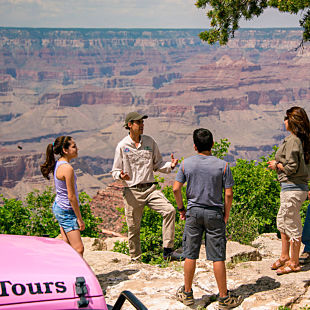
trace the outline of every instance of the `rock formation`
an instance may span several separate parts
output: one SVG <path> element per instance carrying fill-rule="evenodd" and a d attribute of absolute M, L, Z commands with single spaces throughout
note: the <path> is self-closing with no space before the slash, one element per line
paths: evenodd
<path fill-rule="evenodd" d="M 122 231 L 123 221 L 125 220 L 121 215 L 120 209 L 125 207 L 124 206 L 122 191 L 123 187 L 120 182 L 115 182 L 110 184 L 104 189 L 97 192 L 93 199 L 91 203 L 91 207 L 92 211 L 95 216 L 99 216 L 104 220 L 100 226 L 100 227 L 105 229 L 120 233 Z"/>

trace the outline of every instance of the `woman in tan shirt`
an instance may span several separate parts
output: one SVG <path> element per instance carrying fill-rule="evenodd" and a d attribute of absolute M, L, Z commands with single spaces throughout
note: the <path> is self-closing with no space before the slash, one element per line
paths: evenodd
<path fill-rule="evenodd" d="M 280 257 L 270 268 L 276 271 L 278 275 L 280 275 L 292 272 L 297 272 L 301 270 L 299 263 L 299 254 L 301 243 L 302 228 L 301 219 L 299 212 L 302 204 L 307 198 L 308 190 L 308 170 L 310 158 L 310 126 L 308 117 L 304 109 L 299 107 L 292 107 L 286 111 L 286 115 L 284 119 L 286 130 L 290 132 L 289 136 L 285 138 L 283 143 L 279 148 L 275 156 L 275 160 L 269 161 L 269 168 L 278 172 L 278 179 L 281 185 L 280 202 L 280 206 L 277 217 L 277 227 L 281 234 L 282 248 Z"/>

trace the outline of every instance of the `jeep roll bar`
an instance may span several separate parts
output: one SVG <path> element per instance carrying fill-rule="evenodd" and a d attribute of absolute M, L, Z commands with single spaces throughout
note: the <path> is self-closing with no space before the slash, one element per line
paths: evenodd
<path fill-rule="evenodd" d="M 115 304 L 113 307 L 109 306 L 108 307 L 109 310 L 120 310 L 122 307 L 125 301 L 127 300 L 138 310 L 148 310 L 136 296 L 132 293 L 129 291 L 126 290 L 122 291 Z"/>
<path fill-rule="evenodd" d="M 148 310 L 142 303 L 134 294 L 127 290 L 123 290 L 120 294 L 114 306 L 107 305 L 107 310 L 120 310 L 122 307 L 125 301 L 127 300 L 138 310 Z M 86 295 L 88 292 L 85 279 L 82 275 L 81 277 L 76 277 L 75 287 L 76 293 L 80 299 L 78 302 L 78 308 L 84 308 L 88 306 L 90 302 L 86 299 Z"/>

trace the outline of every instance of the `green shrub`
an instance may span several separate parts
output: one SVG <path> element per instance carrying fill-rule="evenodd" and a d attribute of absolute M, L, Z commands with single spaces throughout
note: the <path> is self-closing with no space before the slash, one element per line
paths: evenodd
<path fill-rule="evenodd" d="M 260 162 L 238 159 L 236 164 L 237 165 L 231 168 L 235 183 L 233 188 L 234 196 L 232 208 L 232 213 L 230 219 L 231 222 L 229 227 L 236 225 L 240 226 L 237 219 L 240 219 L 239 212 L 246 220 L 246 217 L 256 219 L 253 223 L 254 226 L 249 229 L 256 231 L 256 226 L 258 223 L 258 233 L 276 232 L 276 217 L 280 201 L 280 187 L 279 183 L 276 179 L 276 172 L 271 170 L 267 169 L 266 165 L 267 159 L 262 158 Z M 251 224 L 252 223 L 247 221 L 246 225 Z"/>
<path fill-rule="evenodd" d="M 29 231 L 29 235 L 35 235 L 39 236 L 48 235 L 51 237 L 56 237 L 59 233 L 59 226 L 52 212 L 52 207 L 55 197 L 51 187 L 49 187 L 41 193 L 37 190 L 29 193 L 26 197 L 26 203 L 24 208 L 29 210 L 30 214 L 30 219 L 31 225 Z"/>
<path fill-rule="evenodd" d="M 116 241 L 113 248 L 113 252 L 117 252 L 122 253 L 128 255 L 129 255 L 129 251 L 128 242 L 126 241 L 121 241 L 123 242 L 117 241 Z"/>
<path fill-rule="evenodd" d="M 81 214 L 83 219 L 85 223 L 85 230 L 80 233 L 84 237 L 99 237 L 100 230 L 99 228 L 99 224 L 102 223 L 102 218 L 98 217 L 96 217 L 92 214 L 90 204 L 91 200 L 90 196 L 85 193 L 86 192 L 82 192 L 79 194 L 80 208 Z"/>
<path fill-rule="evenodd" d="M 259 161 L 238 159 L 235 166 L 231 167 L 232 172 L 235 184 L 233 188 L 234 196 L 229 220 L 227 226 L 227 232 L 229 240 L 237 241 L 243 244 L 250 244 L 259 234 L 277 231 L 276 224 L 276 216 L 279 208 L 280 198 L 280 185 L 277 179 L 277 175 L 275 171 L 268 169 L 268 161 L 274 159 L 275 153 L 278 147 L 274 147 L 272 153 L 267 157 L 261 157 Z"/>
<path fill-rule="evenodd" d="M 52 207 L 55 197 L 51 187 L 49 187 L 41 193 L 37 190 L 31 192 L 26 196 L 25 203 L 19 200 L 13 199 L 7 199 L 1 195 L 2 203 L 0 201 L 0 233 L 8 234 L 27 235 L 34 235 L 39 236 L 48 235 L 51 237 L 55 237 L 60 233 L 59 226 L 52 212 Z M 99 236 L 99 230 L 98 225 L 102 222 L 102 218 L 94 217 L 91 211 L 89 204 L 91 200 L 89 196 L 83 192 L 79 194 L 81 215 L 85 223 L 85 230 L 81 234 L 82 236 L 95 237 Z"/>
<path fill-rule="evenodd" d="M 226 227 L 227 231 L 227 239 L 232 241 L 236 241 L 240 243 L 250 245 L 253 240 L 259 235 L 259 223 L 257 219 L 246 210 L 239 210 L 236 208 L 232 208 L 230 215 L 229 220 Z"/>
<path fill-rule="evenodd" d="M 228 150 L 231 143 L 227 140 L 229 139 L 223 138 L 225 139 L 221 139 L 220 142 L 216 142 L 215 140 L 213 147 L 212 148 L 212 155 L 217 157 L 218 158 L 222 159 L 228 154 Z"/>
<path fill-rule="evenodd" d="M 13 234 L 24 235 L 28 234 L 31 225 L 30 218 L 30 211 L 28 208 L 24 208 L 21 201 L 14 199 L 8 199 L 0 195 L 2 201 L 2 205 L 0 205 L 0 233 L 5 234 Z"/>

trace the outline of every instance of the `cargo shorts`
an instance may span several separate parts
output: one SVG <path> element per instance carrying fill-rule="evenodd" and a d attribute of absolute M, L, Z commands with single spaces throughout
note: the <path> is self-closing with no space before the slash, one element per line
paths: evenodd
<path fill-rule="evenodd" d="M 217 207 L 190 207 L 186 213 L 186 220 L 183 238 L 183 253 L 186 258 L 193 259 L 198 259 L 203 236 L 205 234 L 205 240 L 206 256 L 208 260 L 215 261 L 226 261 L 226 226 L 222 209 Z"/>
<path fill-rule="evenodd" d="M 301 217 L 299 212 L 303 202 L 307 199 L 308 191 L 280 191 L 280 207 L 277 216 L 277 227 L 280 232 L 286 234 L 290 239 L 290 241 L 296 240 L 302 236 L 302 226 Z"/>

